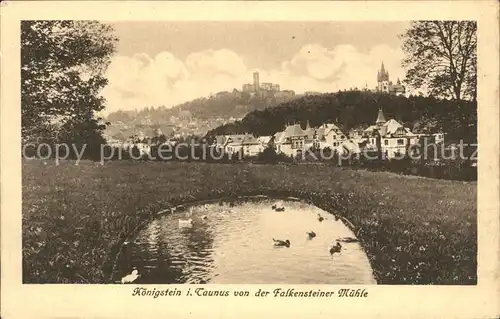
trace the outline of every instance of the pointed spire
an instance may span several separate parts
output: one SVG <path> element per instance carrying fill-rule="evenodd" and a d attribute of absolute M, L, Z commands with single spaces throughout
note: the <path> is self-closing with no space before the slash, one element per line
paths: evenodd
<path fill-rule="evenodd" d="M 376 125 L 383 125 L 386 121 L 386 120 L 383 113 L 382 109 L 380 106 L 378 113 L 377 119 L 376 121 Z"/>
<path fill-rule="evenodd" d="M 381 73 L 385 73 L 385 69 L 383 61 L 382 60 L 381 67 Z"/>
<path fill-rule="evenodd" d="M 309 120 L 307 120 L 306 128 L 307 129 L 305 130 L 310 129 Z"/>

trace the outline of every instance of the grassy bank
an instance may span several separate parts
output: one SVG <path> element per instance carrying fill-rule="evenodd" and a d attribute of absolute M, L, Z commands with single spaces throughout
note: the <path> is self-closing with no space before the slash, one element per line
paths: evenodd
<path fill-rule="evenodd" d="M 73 161 L 58 165 L 34 161 L 23 163 L 23 282 L 28 283 L 104 283 L 108 281 L 114 258 L 122 241 L 142 224 L 155 217 L 158 211 L 182 203 L 224 196 L 262 194 L 274 196 L 293 196 L 309 200 L 328 211 L 335 212 L 351 221 L 362 244 L 366 249 L 377 280 L 381 284 L 476 284 L 477 219 L 476 208 L 476 184 L 402 176 L 385 172 L 356 171 L 315 165 L 273 165 L 185 163 L 137 162 L 130 161 L 110 162 L 103 166 L 93 162 L 81 162 L 77 167 Z"/>

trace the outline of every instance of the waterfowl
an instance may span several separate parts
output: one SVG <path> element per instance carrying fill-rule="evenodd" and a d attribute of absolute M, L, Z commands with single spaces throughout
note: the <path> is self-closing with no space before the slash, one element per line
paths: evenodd
<path fill-rule="evenodd" d="M 321 223 L 324 219 L 319 213 L 318 215 L 318 219 Z"/>
<path fill-rule="evenodd" d="M 190 218 L 186 220 L 179 219 L 179 227 L 191 227 L 192 225 L 192 219 Z"/>
<path fill-rule="evenodd" d="M 275 208 L 275 211 L 280 212 L 285 211 L 285 208 L 283 207 L 279 207 L 281 208 Z"/>
<path fill-rule="evenodd" d="M 345 237 L 337 239 L 337 241 L 348 243 L 358 242 L 358 239 L 357 238 L 349 237 Z"/>
<path fill-rule="evenodd" d="M 341 218 L 339 216 L 335 215 L 335 221 L 337 221 Z"/>
<path fill-rule="evenodd" d="M 290 247 L 290 241 L 288 239 L 284 240 L 278 240 L 273 238 L 274 244 L 276 246 L 281 246 Z"/>
<path fill-rule="evenodd" d="M 332 246 L 330 250 L 330 254 L 333 255 L 335 253 L 337 253 L 341 251 L 342 246 L 338 241 L 335 246 Z"/>
<path fill-rule="evenodd" d="M 121 283 L 123 284 L 127 283 L 131 283 L 133 282 L 139 277 L 138 270 L 134 268 L 131 274 L 125 276 L 121 279 Z"/>
<path fill-rule="evenodd" d="M 274 210 L 276 210 L 277 207 L 276 204 L 275 204 L 270 207 Z"/>
<path fill-rule="evenodd" d="M 308 235 L 311 240 L 313 238 L 316 237 L 316 233 L 313 231 L 309 231 L 311 232 L 307 232 Z"/>

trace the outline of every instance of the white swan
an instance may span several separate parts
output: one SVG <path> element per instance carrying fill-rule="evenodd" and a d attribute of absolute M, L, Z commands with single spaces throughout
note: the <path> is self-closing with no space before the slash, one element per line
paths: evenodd
<path fill-rule="evenodd" d="M 138 271 L 137 269 L 134 269 L 131 274 L 125 276 L 121 279 L 121 283 L 123 284 L 127 283 L 131 283 L 135 281 L 139 276 Z"/>

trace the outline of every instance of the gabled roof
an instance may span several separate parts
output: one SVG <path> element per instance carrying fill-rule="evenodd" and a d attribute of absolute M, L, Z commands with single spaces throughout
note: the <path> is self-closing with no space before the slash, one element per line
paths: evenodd
<path fill-rule="evenodd" d="M 244 145 L 258 145 L 260 144 L 257 140 L 253 135 L 246 135 L 243 139 L 241 143 Z"/>
<path fill-rule="evenodd" d="M 278 132 L 274 134 L 274 139 L 275 143 L 283 143 L 286 139 L 286 133 L 282 131 L 283 132 Z"/>
<path fill-rule="evenodd" d="M 409 136 L 414 136 L 416 135 L 412 133 L 410 129 L 404 127 L 400 123 L 393 119 L 390 119 L 382 125 L 381 126 L 373 125 L 364 130 L 363 132 L 372 135 L 377 129 L 381 137 L 387 137 L 397 133 Z"/>
<path fill-rule="evenodd" d="M 327 128 L 329 130 L 340 130 L 338 126 L 336 124 L 330 123 L 326 123 L 328 124 L 324 124 L 325 128 Z"/>
<path fill-rule="evenodd" d="M 383 136 L 387 134 L 394 134 L 397 130 L 399 128 L 403 128 L 403 127 L 400 123 L 393 119 L 390 119 L 390 120 L 384 123 L 383 126 L 384 127 L 386 128 L 386 133 L 384 134 L 380 134 Z"/>
<path fill-rule="evenodd" d="M 306 132 L 301 128 L 300 124 L 294 124 L 294 125 L 286 127 L 285 131 L 286 137 L 299 136 L 307 136 Z"/>
<path fill-rule="evenodd" d="M 370 126 L 364 130 L 362 131 L 365 133 L 369 133 L 375 130 L 375 129 L 379 129 L 378 128 L 376 125 L 372 125 Z"/>
<path fill-rule="evenodd" d="M 273 136 L 261 136 L 257 138 L 257 141 L 260 143 L 264 144 L 268 144 L 270 141 L 272 137 Z"/>
<path fill-rule="evenodd" d="M 326 124 L 324 124 L 317 128 L 315 131 L 318 136 L 318 139 L 324 139 L 326 135 L 331 134 L 329 133 L 333 132 L 337 134 L 342 134 L 343 136 L 343 132 L 339 129 L 337 125 L 330 123 Z"/>

